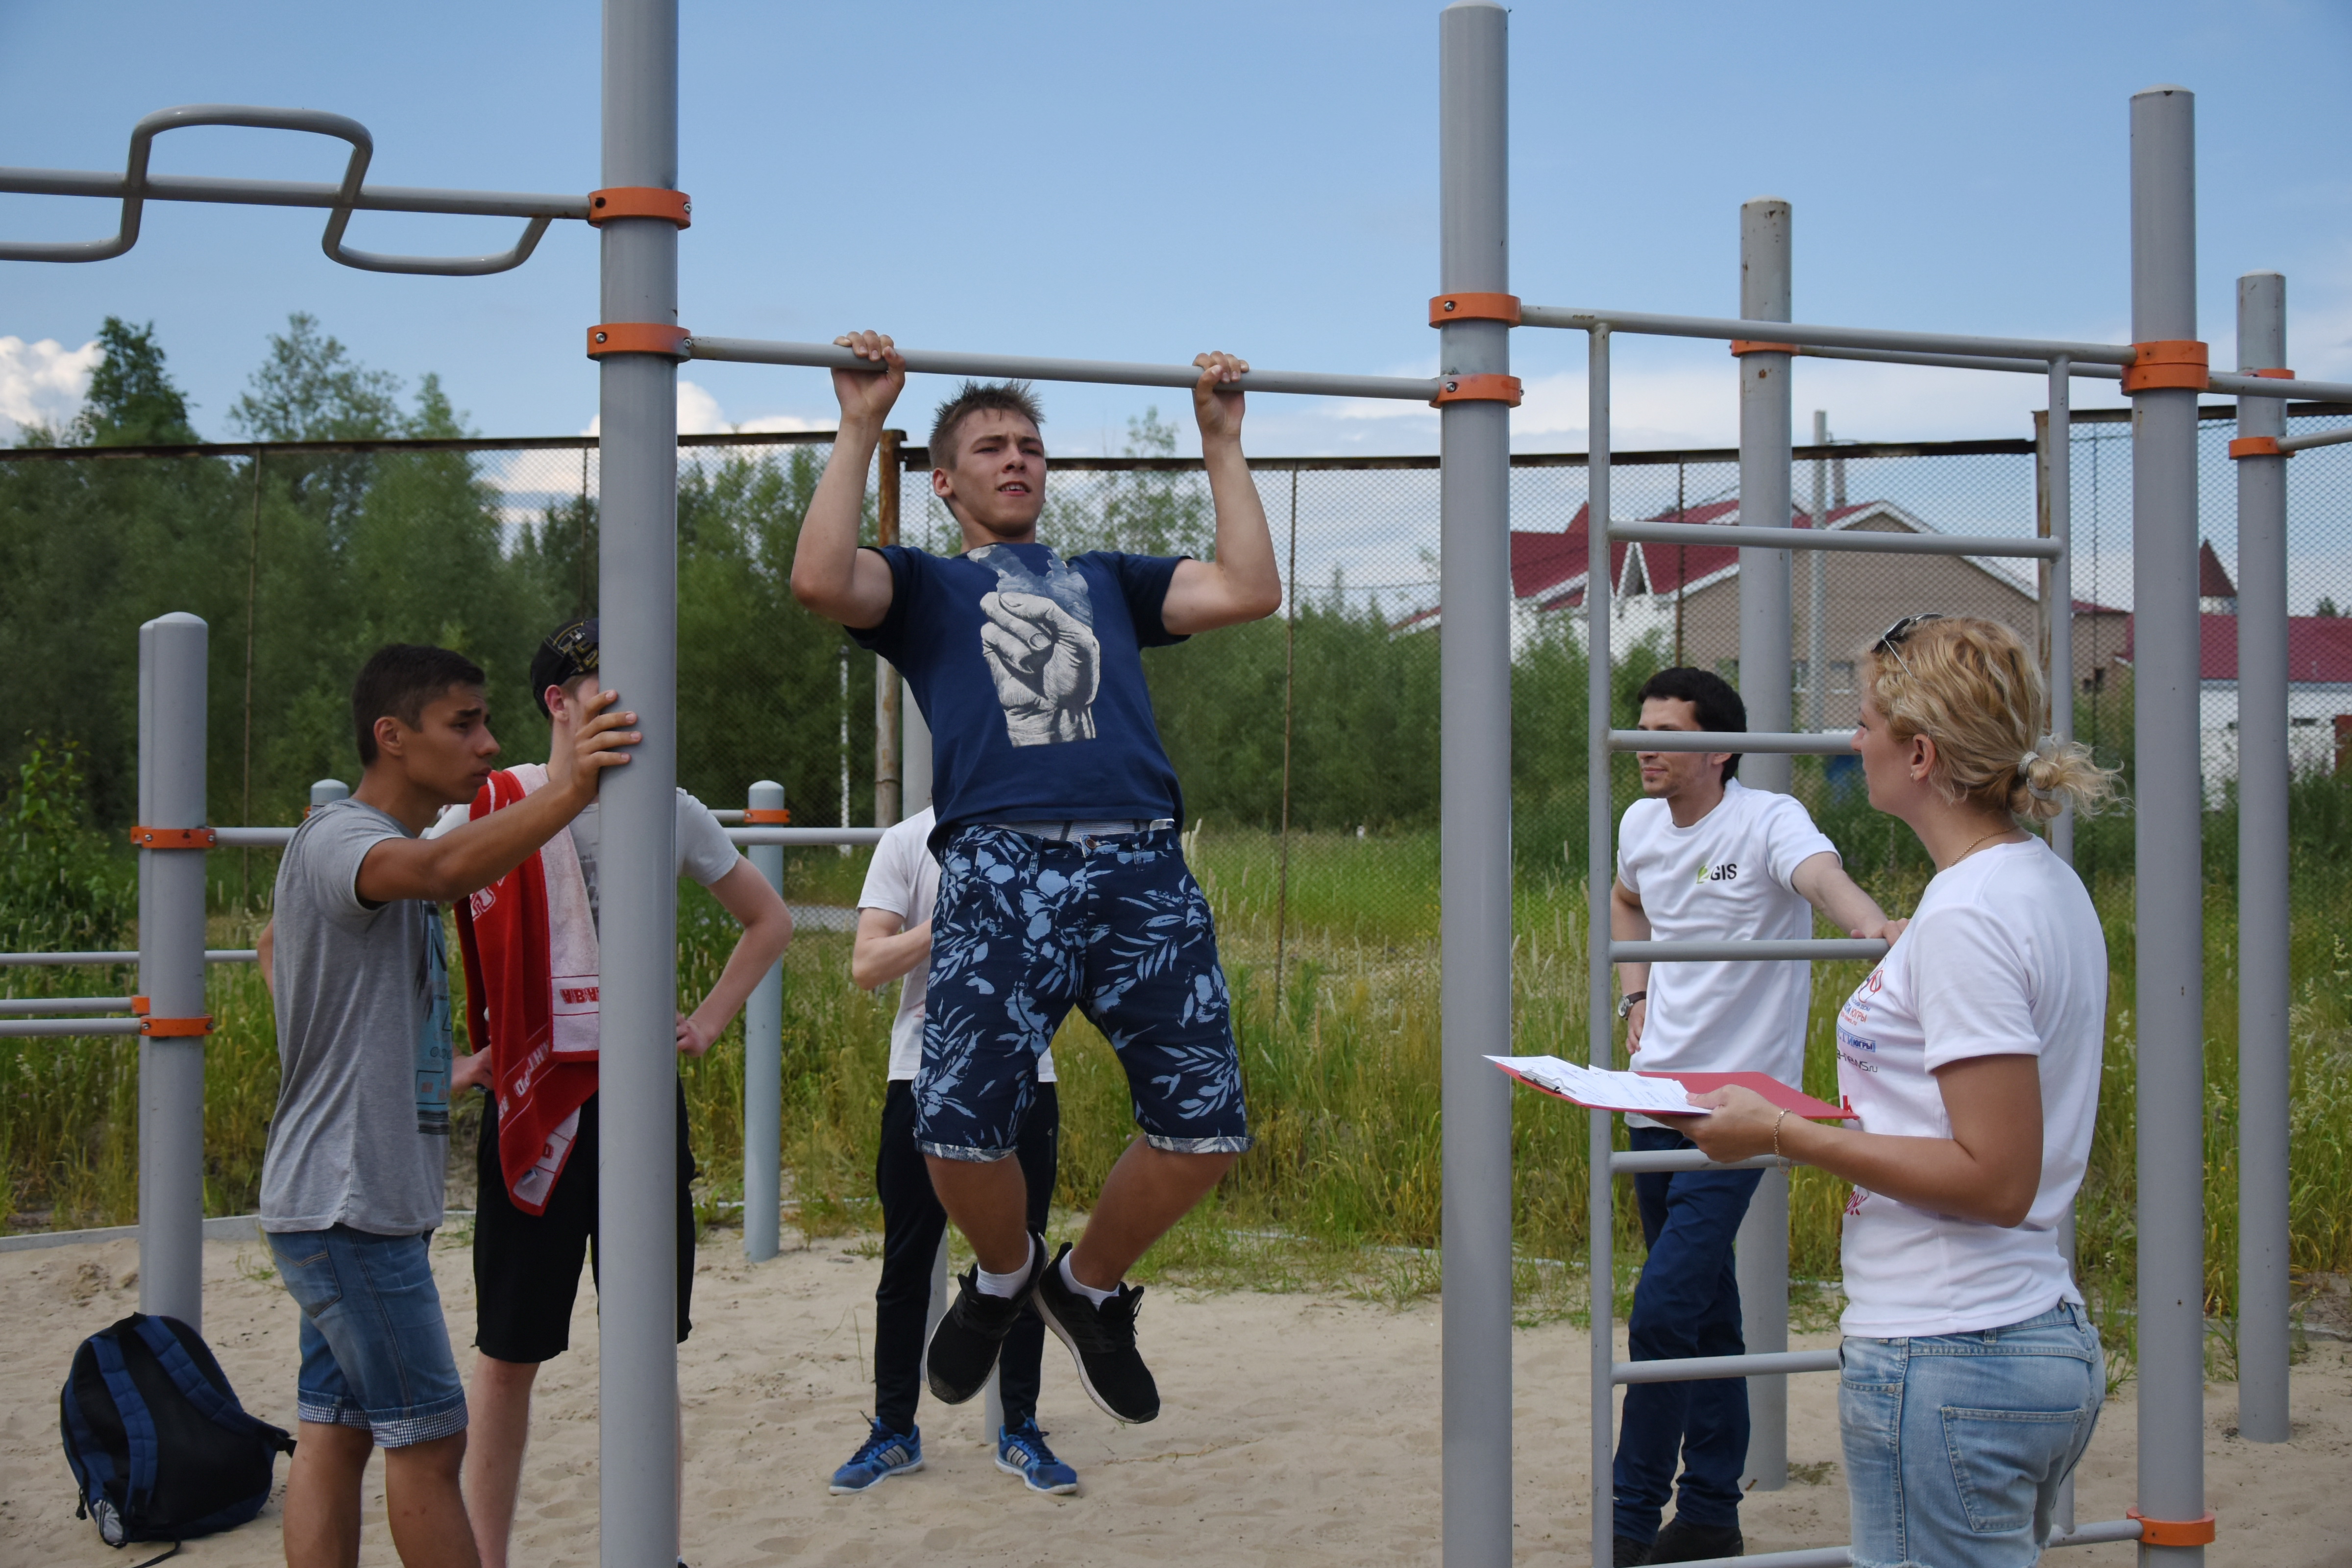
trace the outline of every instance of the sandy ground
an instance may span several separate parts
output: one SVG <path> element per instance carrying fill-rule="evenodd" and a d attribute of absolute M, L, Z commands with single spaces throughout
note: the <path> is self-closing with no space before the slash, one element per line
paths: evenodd
<path fill-rule="evenodd" d="M 1156 1424 L 1121 1429 L 1087 1404 L 1061 1352 L 1049 1342 L 1041 1419 L 1084 1481 L 1074 1499 L 1033 1495 L 994 1468 L 974 1406 L 923 1409 L 929 1468 L 856 1497 L 829 1497 L 824 1480 L 864 1434 L 875 1266 L 855 1239 L 822 1242 L 757 1267 L 743 1262 L 736 1233 L 719 1232 L 701 1254 L 694 1336 L 680 1356 L 688 1452 L 686 1557 L 698 1568 L 772 1563 L 1384 1564 L 1436 1563 L 1439 1534 L 1439 1312 L 1433 1302 L 1404 1310 L 1300 1295 L 1153 1291 L 1140 1323 L 1167 1403 Z M 57 1432 L 57 1392 L 78 1339 L 135 1308 L 135 1245 L 129 1241 L 0 1255 L 0 1303 L 13 1347 L 0 1362 L 0 1563 L 125 1565 L 79 1521 Z M 2352 1564 L 2352 1540 L 2331 1508 L 2352 1479 L 2352 1354 L 2324 1342 L 2297 1371 L 2295 1440 L 2259 1448 L 2234 1436 L 2234 1390 L 2209 1389 L 2206 1442 L 2210 1498 L 2222 1526 L 2210 1563 L 2303 1568 Z M 1582 1563 L 1587 1478 L 1585 1340 L 1559 1322 L 1517 1334 L 1515 1507 L 1519 1563 Z M 594 1564 L 596 1495 L 593 1298 L 583 1289 L 572 1352 L 544 1373 L 516 1539 L 518 1565 Z M 297 1315 L 255 1244 L 207 1243 L 207 1335 L 248 1408 L 292 1426 Z M 1750 1498 L 1743 1511 L 1750 1552 L 1837 1542 L 1845 1537 L 1832 1378 L 1792 1378 L 1790 1459 L 1811 1481 Z M 2113 1401 L 2081 1475 L 2084 1520 L 2117 1518 L 2130 1499 L 2134 1413 L 2129 1394 Z M 276 1503 L 236 1532 L 190 1543 L 181 1562 L 260 1566 L 281 1560 Z M 445 1245 L 436 1258 L 456 1343 L 470 1341 L 473 1300 L 466 1252 Z M 383 1520 L 379 1466 L 372 1471 L 364 1562 L 394 1562 Z M 2115 1544 L 2053 1554 L 2058 1563 L 2122 1568 L 2135 1549 Z"/>

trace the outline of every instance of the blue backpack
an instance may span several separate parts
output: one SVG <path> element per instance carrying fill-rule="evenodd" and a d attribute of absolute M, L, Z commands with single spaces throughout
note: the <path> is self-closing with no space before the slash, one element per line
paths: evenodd
<path fill-rule="evenodd" d="M 76 1517 L 94 1517 L 102 1541 L 115 1548 L 137 1541 L 181 1540 L 230 1529 L 254 1518 L 270 1495 L 276 1455 L 295 1449 L 289 1434 L 245 1412 L 211 1351 L 194 1331 L 175 1319 L 134 1313 L 84 1341 L 76 1352 L 60 1399 L 62 1442 L 81 1497 Z"/>

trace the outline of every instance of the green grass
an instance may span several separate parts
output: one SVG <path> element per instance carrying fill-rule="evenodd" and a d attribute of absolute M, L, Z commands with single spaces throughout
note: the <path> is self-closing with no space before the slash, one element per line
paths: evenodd
<path fill-rule="evenodd" d="M 1435 1289 L 1441 1208 L 1436 840 L 1433 834 L 1305 834 L 1291 841 L 1287 931 L 1277 955 L 1278 840 L 1210 822 L 1195 840 L 1194 862 L 1218 915 L 1258 1146 L 1149 1261 L 1146 1277 L 1176 1285 L 1333 1289 L 1399 1303 Z M 788 954 L 783 1078 L 786 1185 L 808 1234 L 847 1235 L 876 1223 L 871 1184 L 892 1001 L 848 986 L 846 935 L 806 932 Z M 0 1040 L 0 1193 L 16 1225 L 61 1228 L 136 1217 L 136 1041 Z M 2294 886 L 2293 1253 L 2296 1268 L 2313 1274 L 2352 1268 L 2352 893 L 2317 860 Z M 2112 1345 L 2129 1357 L 2134 1218 L 2131 882 L 2124 876 L 2095 877 L 2115 975 L 2100 1115 L 2079 1215 L 2081 1274 Z M 1521 1321 L 1584 1316 L 1585 1119 L 1565 1103 L 1520 1092 L 1513 1104 L 1514 1217 Z M 208 1043 L 206 1212 L 251 1210 L 278 1072 L 268 1001 L 249 967 L 215 966 L 209 991 L 219 1030 Z M 1585 899 L 1565 868 L 1522 872 L 1515 900 L 1515 1049 L 1581 1055 Z M 2207 1309 L 2230 1317 L 2235 1265 L 2235 904 L 2228 886 L 2208 884 Z M 1088 1201 L 1132 1133 L 1124 1074 L 1096 1031 L 1075 1017 L 1055 1041 L 1065 1127 L 1059 1202 L 1066 1214 Z M 682 1064 L 708 1217 L 741 1191 L 740 1024 L 706 1058 Z M 1802 1279 L 1835 1279 L 1843 1186 L 1807 1169 L 1792 1184 L 1792 1272 Z M 689 889 L 681 902 L 680 987 L 698 995 L 723 963 L 734 928 L 707 895 Z M 1864 966 L 1825 963 L 1817 973 L 1804 1087 L 1834 1099 L 1832 1018 Z M 815 850 L 791 856 L 788 889 L 794 901 L 854 902 L 866 858 Z M 0 973 L 0 984 L 64 994 L 130 989 L 130 974 L 16 970 Z M 1907 907 L 1926 878 L 1923 863 L 1892 853 L 1858 871 L 1891 907 Z M 1641 1254 L 1630 1204 L 1620 1202 L 1615 1243 L 1621 1295 Z M 1817 1291 L 1798 1304 L 1801 1317 L 1827 1323 L 1836 1300 Z M 251 923 L 216 916 L 212 942 L 242 943 Z"/>

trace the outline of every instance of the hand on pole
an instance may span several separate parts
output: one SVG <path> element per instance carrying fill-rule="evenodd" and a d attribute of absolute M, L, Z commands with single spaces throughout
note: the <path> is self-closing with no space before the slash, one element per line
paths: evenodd
<path fill-rule="evenodd" d="M 626 763 L 630 759 L 624 748 L 642 742 L 642 732 L 622 728 L 636 721 L 635 712 L 604 711 L 618 700 L 616 692 L 605 690 L 585 695 L 578 706 L 579 715 L 575 720 L 571 703 L 554 714 L 548 773 L 549 785 L 572 793 L 583 805 L 596 795 L 602 771 Z"/>
<path fill-rule="evenodd" d="M 1221 351 L 1213 351 L 1197 355 L 1192 363 L 1204 372 L 1192 390 L 1196 417 L 1204 445 L 1213 441 L 1238 441 L 1244 410 L 1244 394 L 1229 385 L 1250 369 L 1246 361 Z"/>
<path fill-rule="evenodd" d="M 844 423 L 865 421 L 879 426 L 887 417 L 905 385 L 906 363 L 889 336 L 870 331 L 858 331 L 835 338 L 835 345 L 848 348 L 861 359 L 873 362 L 879 374 L 866 371 L 833 371 L 832 385 L 840 405 Z"/>

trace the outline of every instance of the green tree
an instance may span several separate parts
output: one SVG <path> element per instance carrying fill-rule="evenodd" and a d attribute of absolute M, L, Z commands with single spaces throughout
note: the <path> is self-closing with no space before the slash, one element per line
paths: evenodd
<path fill-rule="evenodd" d="M 136 328 L 112 315 L 106 317 L 97 336 L 104 355 L 93 371 L 84 406 L 70 427 L 71 440 L 78 445 L 121 446 L 193 443 L 198 438 L 190 422 L 187 399 L 165 372 L 165 353 L 155 341 L 152 321 Z"/>

